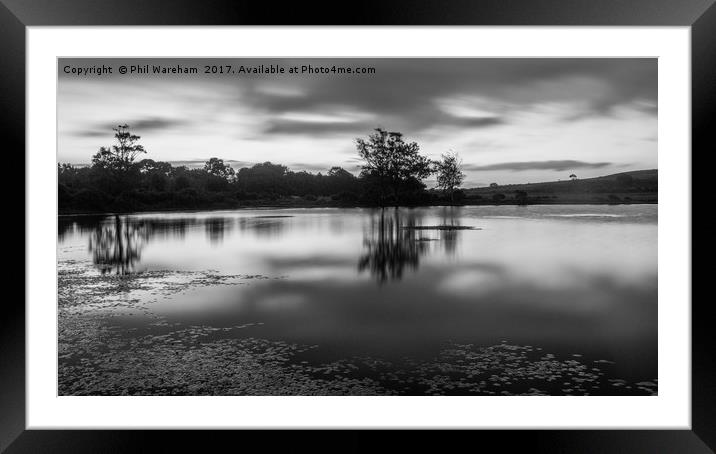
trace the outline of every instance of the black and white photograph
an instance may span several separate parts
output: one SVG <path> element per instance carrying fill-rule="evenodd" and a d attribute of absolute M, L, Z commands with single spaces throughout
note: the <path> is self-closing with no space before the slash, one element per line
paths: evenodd
<path fill-rule="evenodd" d="M 658 259 L 657 58 L 236 58 L 57 58 L 57 395 L 67 396 L 658 396 Z"/>

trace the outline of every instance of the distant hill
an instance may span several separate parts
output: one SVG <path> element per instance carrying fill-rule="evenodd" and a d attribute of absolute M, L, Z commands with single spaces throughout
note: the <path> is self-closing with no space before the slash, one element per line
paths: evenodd
<path fill-rule="evenodd" d="M 508 203 L 512 200 L 525 200 L 530 203 L 656 203 L 658 190 L 658 169 L 653 169 L 625 172 L 592 178 L 533 183 L 500 185 L 487 187 L 464 189 L 465 202 L 477 202 L 481 200 Z"/>

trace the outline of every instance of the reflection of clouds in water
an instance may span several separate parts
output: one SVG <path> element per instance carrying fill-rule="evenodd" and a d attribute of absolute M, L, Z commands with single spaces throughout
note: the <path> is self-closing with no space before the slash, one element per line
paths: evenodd
<path fill-rule="evenodd" d="M 607 273 L 584 275 L 577 273 L 566 274 L 558 285 L 552 280 L 543 281 L 505 272 L 497 272 L 487 266 L 443 275 L 436 287 L 437 292 L 454 299 L 472 304 L 489 305 L 500 305 L 535 313 L 583 313 L 602 312 L 612 310 L 629 310 L 629 306 L 656 305 L 657 279 L 655 275 L 637 282 L 626 283 Z"/>
<path fill-rule="evenodd" d="M 570 217 L 577 218 L 583 217 L 592 218 L 600 218 L 604 217 L 609 218 L 618 218 L 625 217 L 624 215 L 614 214 L 587 213 L 577 213 L 575 214 L 545 214 L 546 217 L 557 217 L 572 218 Z"/>
<path fill-rule="evenodd" d="M 470 342 L 493 342 L 506 338 L 531 342 L 557 339 L 561 342 L 615 346 L 623 339 L 643 339 L 656 334 L 656 285 L 624 286 L 604 276 L 559 289 L 544 288 L 537 285 L 510 281 L 502 271 L 487 264 L 472 270 L 484 276 L 494 276 L 489 283 L 470 288 L 467 272 L 461 281 L 457 278 L 448 292 L 443 285 L 455 277 L 452 270 L 426 264 L 419 272 L 391 285 L 379 286 L 370 281 L 310 280 L 285 279 L 257 281 L 249 285 L 226 289 L 227 295 L 215 297 L 225 302 L 210 306 L 215 310 L 214 315 L 204 314 L 222 324 L 244 320 L 260 320 L 266 323 L 264 330 L 272 336 L 294 336 L 298 339 L 321 339 L 322 343 L 346 347 L 345 342 L 349 342 L 357 349 L 376 349 L 390 355 L 402 350 L 418 351 L 430 342 L 442 339 L 463 339 Z M 208 302 L 201 298 L 201 306 Z"/>
<path fill-rule="evenodd" d="M 282 267 L 285 273 L 290 279 L 295 280 L 311 282 L 327 280 L 353 281 L 357 279 L 355 269 L 352 263 L 347 262 L 336 266 L 312 266 L 289 268 Z"/>
<path fill-rule="evenodd" d="M 331 257 L 320 255 L 305 255 L 293 257 L 276 256 L 266 257 L 264 261 L 270 270 L 270 274 L 288 278 L 292 281 L 311 283 L 315 285 L 324 285 L 332 283 L 357 281 L 364 282 L 366 278 L 356 273 L 355 264 L 353 258 L 342 255 Z"/>
<path fill-rule="evenodd" d="M 458 296 L 474 296 L 492 292 L 506 283 L 507 278 L 503 269 L 497 266 L 485 265 L 475 265 L 464 269 L 457 270 L 447 275 L 437 286 L 438 291 Z"/>
<path fill-rule="evenodd" d="M 624 284 L 636 285 L 655 276 L 657 272 L 657 226 L 653 224 L 623 224 L 615 222 L 605 223 L 582 220 L 578 221 L 556 218 L 546 219 L 532 219 L 528 222 L 508 219 L 483 219 L 481 224 L 484 228 L 479 235 L 464 235 L 462 244 L 459 250 L 465 257 L 462 267 L 467 266 L 475 259 L 473 251 L 479 251 L 479 260 L 505 267 L 509 271 L 510 281 L 533 283 L 542 287 L 556 288 L 573 286 L 575 282 L 602 273 Z"/>
<path fill-rule="evenodd" d="M 272 311 L 275 310 L 296 309 L 305 302 L 305 297 L 301 295 L 293 293 L 284 293 L 286 294 L 270 295 L 263 298 L 259 303 L 261 307 Z"/>

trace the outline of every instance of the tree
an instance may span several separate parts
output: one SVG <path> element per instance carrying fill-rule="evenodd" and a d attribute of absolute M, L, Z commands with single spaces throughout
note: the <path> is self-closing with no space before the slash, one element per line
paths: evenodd
<path fill-rule="evenodd" d="M 170 163 L 161 161 L 155 161 L 151 159 L 144 159 L 134 164 L 141 174 L 148 175 L 157 174 L 161 174 L 165 176 L 169 176 L 172 171 L 172 167 Z"/>
<path fill-rule="evenodd" d="M 576 181 L 577 180 L 577 176 L 574 174 L 570 174 L 569 177 L 572 181 Z"/>
<path fill-rule="evenodd" d="M 115 132 L 114 136 L 118 144 L 107 148 L 101 147 L 98 152 L 92 157 L 92 166 L 109 170 L 127 172 L 132 166 L 137 156 L 146 152 L 143 146 L 137 143 L 141 137 L 133 134 L 129 131 L 129 125 L 125 124 L 112 128 Z"/>
<path fill-rule="evenodd" d="M 381 128 L 377 128 L 375 133 L 369 135 L 367 139 L 359 138 L 355 140 L 359 156 L 366 162 L 362 167 L 361 177 L 368 181 L 374 181 L 378 186 L 381 206 L 385 202 L 387 190 L 391 190 L 395 205 L 399 205 L 399 197 L 401 189 L 412 189 L 423 184 L 421 180 L 432 173 L 430 161 L 419 154 L 419 145 L 415 142 L 405 142 L 401 133 L 397 132 L 389 132 Z"/>
<path fill-rule="evenodd" d="M 493 182 L 494 183 L 490 183 L 489 187 L 494 188 L 498 187 L 498 184 Z"/>
<path fill-rule="evenodd" d="M 286 177 L 289 171 L 286 166 L 269 162 L 256 164 L 249 168 L 241 168 L 238 173 L 237 178 L 238 184 L 241 190 L 259 193 L 287 195 L 289 191 L 286 187 Z"/>
<path fill-rule="evenodd" d="M 325 191 L 329 194 L 336 195 L 343 193 L 351 193 L 359 191 L 359 184 L 358 179 L 351 173 L 341 167 L 335 166 L 328 171 L 324 187 Z M 355 194 L 352 196 L 346 196 L 350 198 L 356 198 Z"/>
<path fill-rule="evenodd" d="M 212 175 L 223 179 L 227 181 L 233 181 L 235 177 L 235 170 L 228 164 L 224 164 L 223 160 L 215 157 L 211 157 L 205 164 L 204 167 L 204 171 L 205 171 Z"/>
<path fill-rule="evenodd" d="M 327 176 L 331 178 L 334 178 L 353 179 L 354 177 L 355 176 L 341 167 L 337 166 L 334 166 L 328 171 Z"/>
<path fill-rule="evenodd" d="M 441 156 L 442 160 L 435 163 L 437 174 L 437 186 L 450 195 L 450 202 L 454 201 L 454 190 L 461 185 L 466 175 L 462 171 L 462 161 L 456 153 L 451 152 Z"/>

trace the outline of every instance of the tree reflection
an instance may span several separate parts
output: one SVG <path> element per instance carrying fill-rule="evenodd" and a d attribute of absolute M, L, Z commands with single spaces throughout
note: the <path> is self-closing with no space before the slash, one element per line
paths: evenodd
<path fill-rule="evenodd" d="M 88 250 L 92 256 L 94 265 L 104 274 L 112 274 L 123 275 L 135 272 L 140 259 L 142 249 L 152 239 L 184 238 L 188 228 L 204 226 L 207 235 L 212 243 L 222 241 L 226 231 L 226 222 L 224 218 L 212 218 L 205 220 L 198 220 L 194 218 L 152 217 L 125 215 L 96 217 L 84 216 L 64 219 L 58 223 L 58 241 L 63 241 L 66 236 L 78 233 L 89 236 Z"/>
<path fill-rule="evenodd" d="M 93 232 L 101 221 L 106 217 L 102 215 L 83 215 L 81 216 L 58 216 L 58 243 L 61 243 L 65 241 L 66 237 L 75 234 L 87 234 Z"/>
<path fill-rule="evenodd" d="M 371 225 L 364 237 L 365 252 L 360 258 L 358 264 L 359 273 L 367 270 L 382 284 L 389 280 L 400 280 L 406 269 L 416 270 L 419 265 L 420 257 L 428 251 L 428 243 L 417 237 L 417 220 L 414 214 L 403 215 L 399 210 L 394 210 L 392 214 L 387 214 L 384 208 L 379 215 L 371 217 Z"/>
<path fill-rule="evenodd" d="M 142 223 L 131 223 L 116 214 L 112 223 L 104 223 L 96 227 L 90 238 L 88 247 L 93 257 L 93 262 L 102 274 L 112 274 L 123 275 L 132 273 L 140 257 L 141 249 L 149 234 L 149 229 Z"/>
<path fill-rule="evenodd" d="M 224 217 L 220 218 L 210 218 L 205 220 L 205 232 L 209 240 L 212 245 L 216 245 L 220 244 L 223 240 L 226 227 L 226 223 Z"/>
<path fill-rule="evenodd" d="M 459 207 L 452 206 L 448 207 L 443 207 L 440 214 L 441 216 L 441 226 L 452 227 L 452 229 L 440 230 L 440 240 L 442 243 L 445 253 L 449 256 L 454 256 L 457 250 L 457 248 L 461 224 L 460 222 L 461 208 Z"/>
<path fill-rule="evenodd" d="M 245 231 L 253 233 L 256 237 L 277 237 L 281 235 L 287 227 L 288 223 L 285 219 L 271 219 L 267 217 L 257 217 L 253 218 L 238 218 L 238 226 L 241 231 Z"/>

